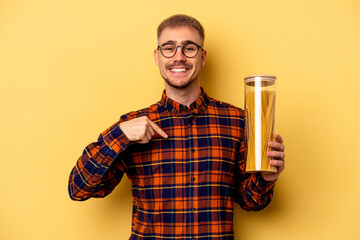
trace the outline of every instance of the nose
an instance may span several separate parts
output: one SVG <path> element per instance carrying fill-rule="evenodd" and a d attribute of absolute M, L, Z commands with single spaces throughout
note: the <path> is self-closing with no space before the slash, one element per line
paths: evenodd
<path fill-rule="evenodd" d="M 173 57 L 175 61 L 185 61 L 186 59 L 186 58 L 183 53 L 182 50 L 181 46 L 177 46 L 176 48 L 176 52 L 174 56 Z M 178 49 L 179 48 L 181 49 Z"/>

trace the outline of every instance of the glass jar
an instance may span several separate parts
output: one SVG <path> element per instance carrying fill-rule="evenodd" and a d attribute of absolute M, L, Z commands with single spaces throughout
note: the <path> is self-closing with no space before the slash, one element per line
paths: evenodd
<path fill-rule="evenodd" d="M 277 172 L 276 167 L 270 165 L 268 161 L 272 158 L 267 157 L 267 151 L 269 151 L 268 142 L 274 140 L 275 116 L 275 83 L 276 77 L 272 75 L 252 75 L 244 78 L 245 86 L 245 105 L 246 117 L 247 149 L 246 172 Z"/>

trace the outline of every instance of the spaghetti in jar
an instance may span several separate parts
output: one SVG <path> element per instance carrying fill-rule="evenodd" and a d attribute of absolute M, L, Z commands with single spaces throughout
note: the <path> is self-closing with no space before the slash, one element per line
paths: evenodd
<path fill-rule="evenodd" d="M 269 162 L 271 158 L 267 156 L 267 151 L 269 151 L 268 142 L 274 140 L 275 116 L 275 83 L 276 77 L 272 75 L 252 75 L 244 78 L 245 86 L 245 105 L 246 117 L 247 149 L 246 172 L 267 172 L 272 173 L 277 171 L 276 167 L 271 166 Z"/>

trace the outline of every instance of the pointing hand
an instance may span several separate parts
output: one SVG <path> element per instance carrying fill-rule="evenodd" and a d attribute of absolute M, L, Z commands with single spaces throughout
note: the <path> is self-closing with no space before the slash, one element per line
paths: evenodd
<path fill-rule="evenodd" d="M 120 128 L 124 133 L 130 141 L 135 141 L 143 144 L 147 143 L 151 140 L 155 133 L 157 133 L 161 136 L 165 138 L 169 137 L 168 136 L 158 125 L 151 121 L 148 117 L 144 116 L 142 117 L 136 118 L 123 122 L 119 123 Z"/>

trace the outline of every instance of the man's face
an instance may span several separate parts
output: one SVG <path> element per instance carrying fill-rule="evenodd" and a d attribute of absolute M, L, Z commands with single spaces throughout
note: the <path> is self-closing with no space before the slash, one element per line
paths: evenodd
<path fill-rule="evenodd" d="M 166 84 L 178 89 L 183 89 L 187 87 L 196 81 L 198 81 L 198 77 L 200 70 L 205 64 L 206 55 L 206 51 L 199 49 L 198 53 L 195 57 L 191 58 L 184 56 L 182 52 L 180 47 L 178 47 L 176 53 L 173 57 L 169 58 L 164 57 L 158 49 L 154 51 L 154 55 L 156 64 L 159 68 L 161 74 L 164 79 Z M 201 46 L 202 42 L 199 34 L 196 29 L 188 26 L 179 26 L 181 27 L 170 28 L 168 27 L 163 30 L 158 40 L 158 45 L 162 45 L 163 43 L 170 42 L 175 44 L 178 46 L 190 41 L 195 43 Z"/>

